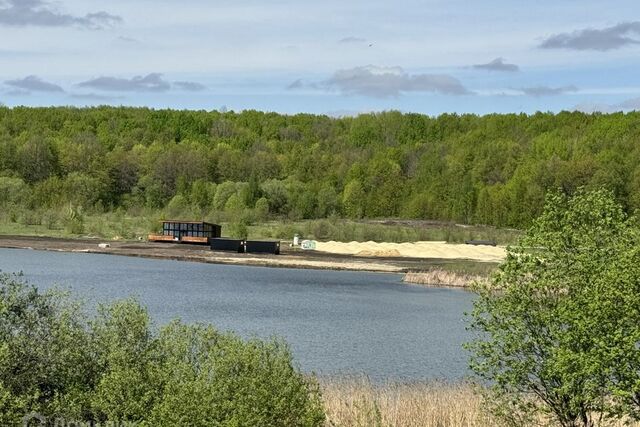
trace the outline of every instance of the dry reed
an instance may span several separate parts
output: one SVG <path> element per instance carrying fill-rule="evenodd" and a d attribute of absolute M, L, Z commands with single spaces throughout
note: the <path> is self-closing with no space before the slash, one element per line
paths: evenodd
<path fill-rule="evenodd" d="M 460 427 L 483 427 L 496 425 L 492 418 L 482 410 L 482 399 L 474 393 L 471 386 L 467 384 L 412 383 L 375 385 L 365 379 L 355 380 L 324 380 L 322 384 L 324 404 L 327 417 L 326 427 L 376 427 L 380 426 L 407 427 L 435 426 Z"/>
<path fill-rule="evenodd" d="M 320 382 L 322 390 L 326 417 L 325 427 L 490 427 L 504 425 L 488 413 L 486 404 L 481 396 L 475 392 L 473 386 L 467 383 L 452 384 L 427 382 L 374 384 L 365 378 L 324 379 Z M 610 421 L 601 420 L 595 424 L 602 427 L 639 427 L 640 424 L 624 418 Z M 533 424 L 537 426 L 552 426 L 556 424 L 550 419 L 541 417 Z"/>
<path fill-rule="evenodd" d="M 477 281 L 486 280 L 486 277 L 478 275 L 474 275 L 437 269 L 432 269 L 427 271 L 417 272 L 407 272 L 404 276 L 403 281 L 407 283 L 418 284 L 428 286 L 435 286 L 454 287 L 465 288 L 470 287 L 472 283 Z"/>

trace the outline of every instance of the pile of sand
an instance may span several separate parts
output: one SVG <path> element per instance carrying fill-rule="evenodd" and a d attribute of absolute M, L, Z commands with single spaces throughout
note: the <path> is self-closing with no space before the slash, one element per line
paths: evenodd
<path fill-rule="evenodd" d="M 356 256 L 371 257 L 402 257 L 401 253 L 396 249 L 369 250 L 365 249 L 355 254 Z"/>
<path fill-rule="evenodd" d="M 316 250 L 329 253 L 373 257 L 399 257 L 422 258 L 455 259 L 465 259 L 489 262 L 501 262 L 506 255 L 505 249 L 501 247 L 482 245 L 450 244 L 445 242 L 423 241 L 408 243 L 378 243 L 370 241 L 366 242 L 340 242 L 331 241 L 327 242 L 317 242 Z"/>

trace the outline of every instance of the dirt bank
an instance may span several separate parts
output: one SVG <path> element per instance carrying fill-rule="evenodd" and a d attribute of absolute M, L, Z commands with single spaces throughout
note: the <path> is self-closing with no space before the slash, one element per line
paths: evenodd
<path fill-rule="evenodd" d="M 342 270 L 395 273 L 404 273 L 409 271 L 424 270 L 449 264 L 454 260 L 433 258 L 427 259 L 413 259 L 401 257 L 356 256 L 315 251 L 302 251 L 283 243 L 281 255 L 241 254 L 230 252 L 213 252 L 206 246 L 166 243 L 110 241 L 98 239 L 70 239 L 41 237 L 0 235 L 0 247 L 41 250 L 106 254 L 210 263 L 290 268 Z M 107 243 L 111 246 L 105 248 L 99 247 L 99 243 Z"/>

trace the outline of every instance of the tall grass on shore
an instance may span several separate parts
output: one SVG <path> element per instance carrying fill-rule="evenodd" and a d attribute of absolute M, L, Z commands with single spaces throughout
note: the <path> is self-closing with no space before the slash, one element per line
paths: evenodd
<path fill-rule="evenodd" d="M 474 393 L 472 387 L 467 384 L 416 383 L 400 384 L 392 383 L 380 385 L 372 384 L 368 379 L 338 379 L 321 381 L 325 409 L 327 420 L 326 427 L 380 427 L 384 426 L 403 427 L 431 427 L 435 426 L 460 427 L 487 427 L 497 425 L 494 419 L 483 411 L 482 399 Z"/>
<path fill-rule="evenodd" d="M 428 286 L 467 288 L 471 286 L 474 282 L 486 280 L 486 276 L 477 275 L 445 270 L 436 268 L 425 271 L 415 272 L 407 272 L 403 278 L 403 282 Z"/>
<path fill-rule="evenodd" d="M 431 382 L 397 383 L 375 384 L 365 378 L 348 378 L 326 379 L 320 381 L 326 418 L 325 427 L 500 427 L 514 424 L 505 424 L 488 412 L 488 406 L 481 395 L 471 384 L 462 382 L 454 384 Z M 596 425 L 603 427 L 639 427 L 640 423 L 624 418 L 603 422 Z M 531 424 L 521 425 L 550 426 L 555 425 L 551 419 L 541 416 Z"/>

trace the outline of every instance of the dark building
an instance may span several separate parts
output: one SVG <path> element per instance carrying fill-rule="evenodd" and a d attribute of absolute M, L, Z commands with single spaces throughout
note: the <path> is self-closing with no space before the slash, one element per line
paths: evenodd
<path fill-rule="evenodd" d="M 245 251 L 248 253 L 263 253 L 280 254 L 280 241 L 265 241 L 245 240 Z"/>
<path fill-rule="evenodd" d="M 240 239 L 224 238 L 210 238 L 210 244 L 211 250 L 218 251 L 231 251 L 241 253 L 245 252 L 244 244 L 244 240 Z"/>
<path fill-rule="evenodd" d="M 163 225 L 161 234 L 152 234 L 148 236 L 148 241 L 169 242 L 179 242 L 192 243 L 209 244 L 209 239 L 213 238 L 217 238 L 221 236 L 221 225 L 204 222 L 171 220 L 162 221 Z"/>

